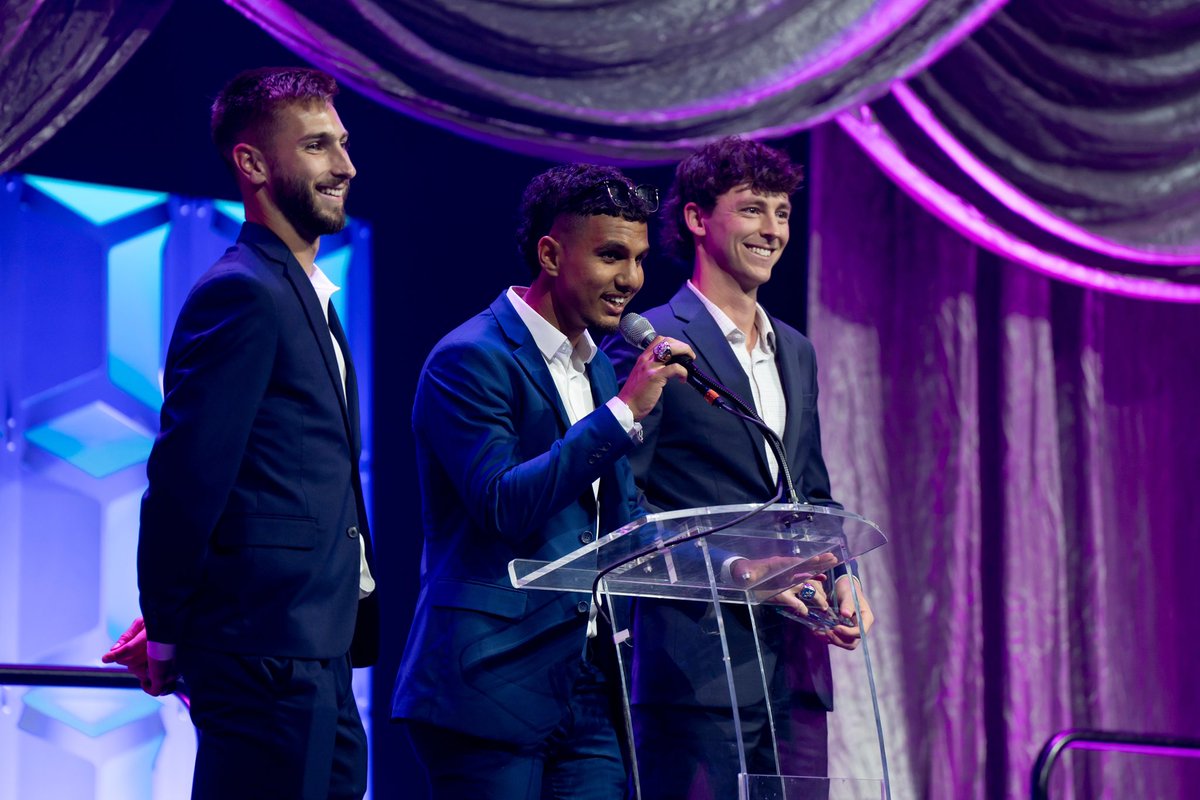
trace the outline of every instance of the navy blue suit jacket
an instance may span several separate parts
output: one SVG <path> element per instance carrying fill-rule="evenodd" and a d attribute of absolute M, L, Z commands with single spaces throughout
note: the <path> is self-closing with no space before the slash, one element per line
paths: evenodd
<path fill-rule="evenodd" d="M 150 640 L 238 654 L 327 659 L 345 655 L 353 643 L 356 666 L 373 662 L 378 644 L 374 598 L 359 602 L 360 536 L 370 543 L 358 465 L 360 453 L 357 384 L 344 335 L 332 307 L 328 326 L 309 278 L 281 240 L 264 227 L 246 223 L 237 242 L 197 283 L 183 305 L 168 349 L 160 431 L 147 465 L 149 484 L 142 503 L 138 566 L 142 610 Z M 347 368 L 346 397 L 343 393 L 329 329 L 342 345 Z"/>
<path fill-rule="evenodd" d="M 629 457 L 649 510 L 672 510 L 707 506 L 764 502 L 774 495 L 764 440 L 758 429 L 708 404 L 691 386 L 671 381 L 654 410 L 642 422 L 646 442 Z M 634 636 L 635 667 L 634 700 L 727 708 L 729 696 L 717 637 L 701 633 L 711 628 L 712 606 L 704 602 L 638 602 Z M 776 341 L 776 359 L 786 400 L 786 425 L 782 436 L 794 482 L 802 502 L 839 507 L 832 499 L 820 442 L 815 351 L 809 341 L 796 330 L 772 318 Z M 747 376 L 719 328 L 696 295 L 685 284 L 667 304 L 644 312 L 657 333 L 689 343 L 696 353 L 696 365 L 753 406 L 753 397 Z M 831 709 L 832 695 L 827 649 L 797 623 L 774 624 L 765 637 L 764 662 L 776 682 L 771 691 L 776 700 L 787 700 L 799 693 L 814 694 Z M 763 693 L 747 614 L 726 613 L 727 632 L 735 655 L 735 680 L 741 705 L 761 700 Z M 627 376 L 640 352 L 616 336 L 603 343 L 619 375 Z M 769 626 L 784 618 L 768 614 L 761 617 Z"/>
<path fill-rule="evenodd" d="M 503 294 L 490 307 L 446 336 L 428 356 L 418 385 L 413 416 L 423 507 L 424 550 L 419 599 L 396 687 L 392 715 L 516 744 L 540 742 L 560 723 L 584 647 L 588 604 L 586 595 L 512 588 L 507 569 L 512 558 L 554 560 L 591 541 L 598 523 L 602 535 L 643 514 L 635 502 L 632 474 L 624 455 L 635 445 L 604 403 L 616 393 L 616 378 L 606 355 L 598 353 L 587 369 L 597 410 L 571 426 L 544 359 L 526 326 Z M 599 521 L 591 483 L 600 478 Z"/>

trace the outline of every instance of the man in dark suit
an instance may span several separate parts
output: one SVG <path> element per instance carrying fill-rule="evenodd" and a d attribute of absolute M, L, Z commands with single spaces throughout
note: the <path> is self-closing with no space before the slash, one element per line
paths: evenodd
<path fill-rule="evenodd" d="M 817 409 L 816 362 L 812 344 L 797 331 L 765 313 L 756 299 L 788 241 L 791 193 L 800 185 L 801 172 L 784 154 L 752 141 L 729 137 L 699 150 L 680 164 L 664 213 L 664 239 L 669 251 L 692 266 L 691 278 L 668 303 L 644 314 L 658 333 L 687 342 L 696 352 L 696 365 L 748 402 L 781 437 L 801 502 L 834 506 L 821 449 Z M 738 759 L 727 681 L 710 603 L 637 601 L 634 628 L 634 724 L 644 798 L 736 798 Z M 689 387 L 671 384 L 643 423 L 645 443 L 630 455 L 637 482 L 651 510 L 765 502 L 775 494 L 780 466 L 757 429 L 710 406 Z M 759 621 L 775 714 L 782 775 L 824 776 L 827 770 L 826 713 L 833 705 L 826 643 L 853 649 L 861 636 L 855 623 L 816 633 L 777 614 L 760 614 Z M 735 685 L 750 774 L 776 774 L 776 766 L 751 626 L 744 608 L 728 607 L 722 612 L 734 662 Z M 603 344 L 622 376 L 640 355 L 617 336 Z M 849 575 L 834 579 L 832 604 L 842 615 L 855 618 Z M 799 585 L 784 591 L 776 601 L 804 614 Z M 728 558 L 722 566 L 735 575 L 753 568 L 753 562 Z M 873 622 L 869 607 L 861 595 L 864 628 Z M 813 602 L 824 605 L 824 594 L 818 582 Z"/>
<path fill-rule="evenodd" d="M 547 171 L 528 185 L 521 203 L 520 250 L 534 275 L 532 285 L 504 291 L 488 308 L 447 335 L 430 353 L 420 378 L 413 413 L 423 505 L 424 552 L 417 609 L 397 680 L 392 717 L 404 722 L 415 751 L 428 772 L 433 798 L 620 799 L 627 775 L 613 721 L 617 679 L 608 667 L 612 634 L 588 638 L 588 595 L 512 588 L 507 565 L 514 559 L 554 560 L 641 515 L 626 455 L 637 447 L 641 418 L 653 407 L 667 379 L 684 377 L 683 367 L 657 362 L 651 348 L 635 360 L 619 395 L 611 363 L 594 345 L 588 330 L 614 331 L 627 302 L 643 284 L 642 262 L 648 250 L 646 217 L 658 207 L 653 187 L 633 187 L 616 169 L 570 164 Z M 674 341 L 675 353 L 691 351 Z"/>
<path fill-rule="evenodd" d="M 213 104 L 213 140 L 236 176 L 247 218 L 237 242 L 196 284 L 180 311 L 166 360 L 161 429 L 147 464 L 149 483 L 142 505 L 138 568 L 146 647 L 145 687 L 153 695 L 167 691 L 178 673 L 186 680 L 199 739 L 193 786 L 194 798 L 361 798 L 366 789 L 366 740 L 352 691 L 351 650 L 358 666 L 372 662 L 377 645 L 370 543 L 358 465 L 360 450 L 357 390 L 351 353 L 329 297 L 337 290 L 315 263 L 320 236 L 344 228 L 346 191 L 355 171 L 346 149 L 348 135 L 334 107 L 335 80 L 315 70 L 282 68 L 244 72 L 227 85 Z M 108 659 L 131 664 L 139 659 L 129 647 L 116 649 Z"/>

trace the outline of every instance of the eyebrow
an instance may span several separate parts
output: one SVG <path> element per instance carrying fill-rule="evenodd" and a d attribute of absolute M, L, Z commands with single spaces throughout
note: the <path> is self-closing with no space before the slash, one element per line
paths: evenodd
<path fill-rule="evenodd" d="M 629 258 L 630 254 L 629 248 L 623 244 L 616 242 L 603 242 L 594 249 L 595 256 L 610 256 L 623 260 Z"/>
<path fill-rule="evenodd" d="M 328 131 L 322 131 L 303 136 L 299 141 L 303 143 L 321 141 L 338 141 L 344 143 L 348 141 L 349 135 L 348 131 L 342 133 L 341 136 L 335 137 L 333 133 Z"/>

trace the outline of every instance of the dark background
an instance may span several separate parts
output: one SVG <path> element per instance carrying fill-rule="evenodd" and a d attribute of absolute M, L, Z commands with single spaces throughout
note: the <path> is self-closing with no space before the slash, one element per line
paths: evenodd
<path fill-rule="evenodd" d="M 384 648 L 375 676 L 372 703 L 372 762 L 375 797 L 419 796 L 423 778 L 400 731 L 388 723 L 392 682 L 401 655 L 417 591 L 421 541 L 418 492 L 412 453 L 410 409 L 423 357 L 443 334 L 487 305 L 508 285 L 529 283 L 529 273 L 514 250 L 515 209 L 525 183 L 553 163 L 509 153 L 409 119 L 345 87 L 337 102 L 339 115 L 351 134 L 351 152 L 357 171 L 348 202 L 349 213 L 373 226 L 374 442 L 370 442 L 375 500 L 372 519 L 383 608 Z M 262 30 L 217 0 L 177 1 L 154 33 L 102 92 L 54 137 L 14 169 L 19 172 L 206 197 L 237 199 L 236 187 L 208 138 L 208 108 L 219 89 L 238 71 L 254 67 L 305 63 Z M 808 194 L 803 189 L 793 199 L 792 238 L 762 301 L 772 313 L 803 330 L 805 325 Z M 654 254 L 647 262 L 645 287 L 630 307 L 637 311 L 666 301 L 687 274 L 683 269 Z M 625 170 L 637 182 L 655 183 L 665 195 L 672 173 L 670 166 Z M 772 142 L 803 163 L 807 155 L 807 136 Z"/>

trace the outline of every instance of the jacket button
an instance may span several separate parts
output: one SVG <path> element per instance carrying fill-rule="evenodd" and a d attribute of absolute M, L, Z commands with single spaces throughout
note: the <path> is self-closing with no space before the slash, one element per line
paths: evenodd
<path fill-rule="evenodd" d="M 584 544 L 587 544 L 593 541 L 594 537 L 592 530 L 583 530 L 579 535 L 579 541 Z"/>
<path fill-rule="evenodd" d="M 359 530 L 356 526 L 352 526 L 347 529 L 347 536 L 352 539 L 357 538 L 359 534 Z"/>
<path fill-rule="evenodd" d="M 576 608 L 578 613 L 583 614 L 588 613 L 590 606 L 588 602 L 581 600 L 577 604 Z"/>

